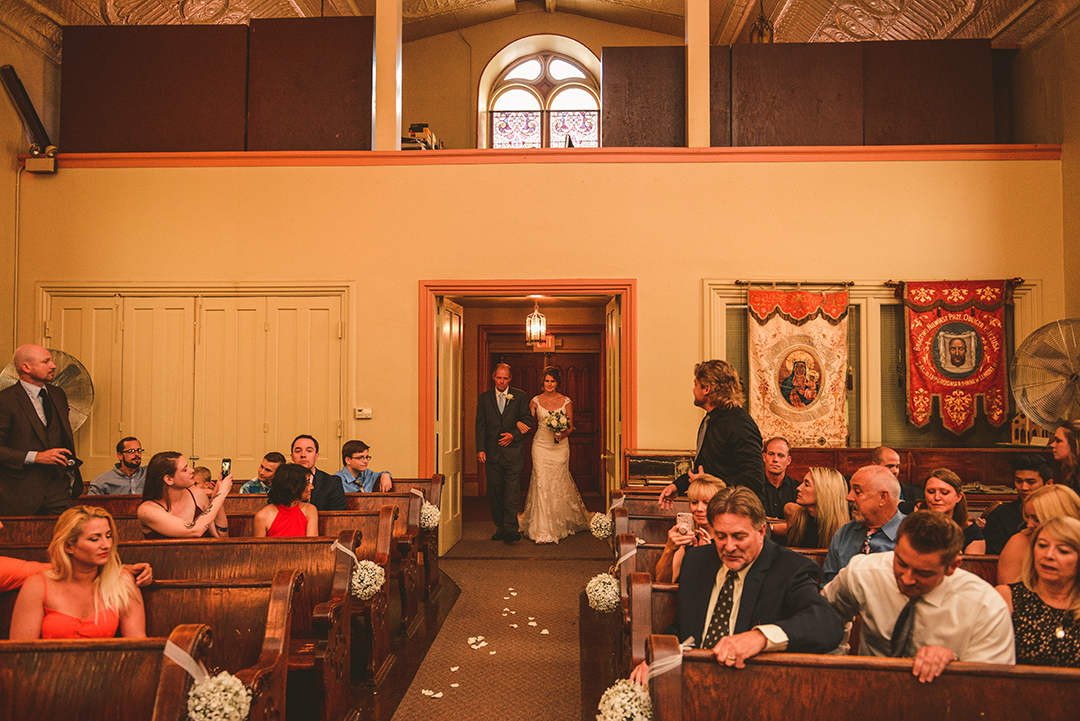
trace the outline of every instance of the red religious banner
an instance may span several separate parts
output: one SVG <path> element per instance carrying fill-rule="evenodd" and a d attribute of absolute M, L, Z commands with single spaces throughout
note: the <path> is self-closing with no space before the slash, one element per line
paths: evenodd
<path fill-rule="evenodd" d="M 1004 305 L 1012 302 L 1012 281 L 992 281 L 902 282 L 896 292 L 904 302 L 907 325 L 907 381 L 908 417 L 915 426 L 924 427 L 931 418 L 934 397 L 938 398 L 940 413 L 944 427 L 959 435 L 973 426 L 976 413 L 976 398 L 981 396 L 985 415 L 992 425 L 999 426 L 1008 419 L 1007 371 L 1005 359 Z"/>
<path fill-rule="evenodd" d="M 848 294 L 846 290 L 834 293 L 809 292 L 805 291 L 751 290 L 748 293 L 748 303 L 750 311 L 761 323 L 765 323 L 775 315 L 779 315 L 794 325 L 801 325 L 818 315 L 835 324 L 848 313 Z"/>

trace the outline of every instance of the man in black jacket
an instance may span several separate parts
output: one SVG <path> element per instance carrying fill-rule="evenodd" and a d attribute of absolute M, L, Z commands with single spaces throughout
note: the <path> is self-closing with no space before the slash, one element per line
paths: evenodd
<path fill-rule="evenodd" d="M 512 543 L 520 539 L 518 519 L 520 477 L 524 466 L 524 434 L 532 427 L 533 421 L 525 391 L 510 387 L 511 375 L 510 367 L 505 364 L 498 364 L 493 375 L 496 388 L 483 392 L 478 398 L 475 429 L 478 460 L 483 463 L 490 509 L 496 529 L 492 539 Z"/>
<path fill-rule="evenodd" d="M 319 511 L 346 511 L 346 498 L 340 478 L 327 473 L 315 467 L 319 454 L 319 442 L 311 435 L 299 435 L 291 445 L 291 456 L 292 462 L 300 465 L 307 469 L 311 475 L 313 487 L 310 501 Z"/>
<path fill-rule="evenodd" d="M 745 398 L 741 381 L 735 368 L 723 360 L 709 360 L 695 366 L 694 403 L 707 412 L 698 430 L 697 452 L 690 472 L 679 477 L 662 492 L 659 500 L 662 508 L 670 508 L 675 494 L 684 495 L 691 481 L 707 474 L 723 480 L 728 487 L 741 486 L 749 488 L 764 502 L 764 488 L 765 468 L 762 452 L 762 436 L 756 423 L 743 407 Z"/>

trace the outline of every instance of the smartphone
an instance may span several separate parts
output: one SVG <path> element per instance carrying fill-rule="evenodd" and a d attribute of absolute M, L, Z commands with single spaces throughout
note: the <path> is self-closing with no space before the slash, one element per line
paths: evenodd
<path fill-rule="evenodd" d="M 228 476 L 231 472 L 231 459 L 226 458 L 222 460 L 221 474 L 220 478 L 223 479 Z"/>
<path fill-rule="evenodd" d="M 676 514 L 676 524 L 683 535 L 687 535 L 692 533 L 696 530 L 696 526 L 693 515 L 692 513 L 681 512 Z"/>

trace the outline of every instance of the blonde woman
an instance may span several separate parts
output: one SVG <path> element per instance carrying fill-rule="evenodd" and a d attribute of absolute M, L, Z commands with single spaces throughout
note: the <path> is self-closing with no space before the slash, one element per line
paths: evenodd
<path fill-rule="evenodd" d="M 1077 568 L 1080 551 L 1080 521 L 1067 516 L 1060 516 L 1044 522 L 1035 529 L 1022 565 L 1021 581 L 996 587 L 1011 611 L 1015 635 L 1017 664 L 1080 667 L 1080 573 Z"/>
<path fill-rule="evenodd" d="M 679 577 L 682 561 L 686 548 L 710 544 L 714 541 L 707 514 L 708 503 L 717 492 L 726 487 L 723 481 L 712 476 L 706 475 L 702 478 L 692 481 L 687 491 L 694 522 L 694 528 L 684 528 L 677 523 L 669 531 L 665 547 L 655 569 L 656 583 L 676 583 Z"/>
<path fill-rule="evenodd" d="M 119 632 L 123 637 L 145 637 L 145 621 L 142 597 L 131 573 L 122 567 L 115 544 L 116 531 L 112 516 L 101 507 L 77 506 L 64 512 L 58 519 L 49 548 L 51 568 L 26 580 L 17 598 L 13 612 L 10 634 L 12 640 L 79 638 L 112 638 Z"/>
<path fill-rule="evenodd" d="M 797 489 L 796 503 L 787 503 L 784 510 L 787 523 L 787 543 L 789 547 L 816 548 L 828 548 L 835 532 L 850 520 L 846 496 L 848 491 L 846 481 L 837 470 L 812 466 Z"/>
<path fill-rule="evenodd" d="M 1007 542 L 999 557 L 998 570 L 998 584 L 1003 585 L 1013 584 L 1021 579 L 1023 559 L 1027 555 L 1033 536 L 1033 531 L 1039 524 L 1054 518 L 1065 516 L 1080 520 L 1080 496 L 1070 488 L 1056 484 L 1043 487 L 1031 493 L 1024 505 L 1023 510 L 1027 528 L 1016 534 Z"/>

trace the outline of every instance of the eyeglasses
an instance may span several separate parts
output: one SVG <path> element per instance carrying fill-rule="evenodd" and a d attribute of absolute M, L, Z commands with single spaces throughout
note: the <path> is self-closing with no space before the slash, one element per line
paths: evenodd
<path fill-rule="evenodd" d="M 136 448 L 134 449 L 126 449 L 120 452 L 126 454 L 142 454 L 145 450 L 142 448 Z"/>
<path fill-rule="evenodd" d="M 350 457 L 353 460 L 371 460 L 372 456 L 370 455 L 354 455 Z"/>

